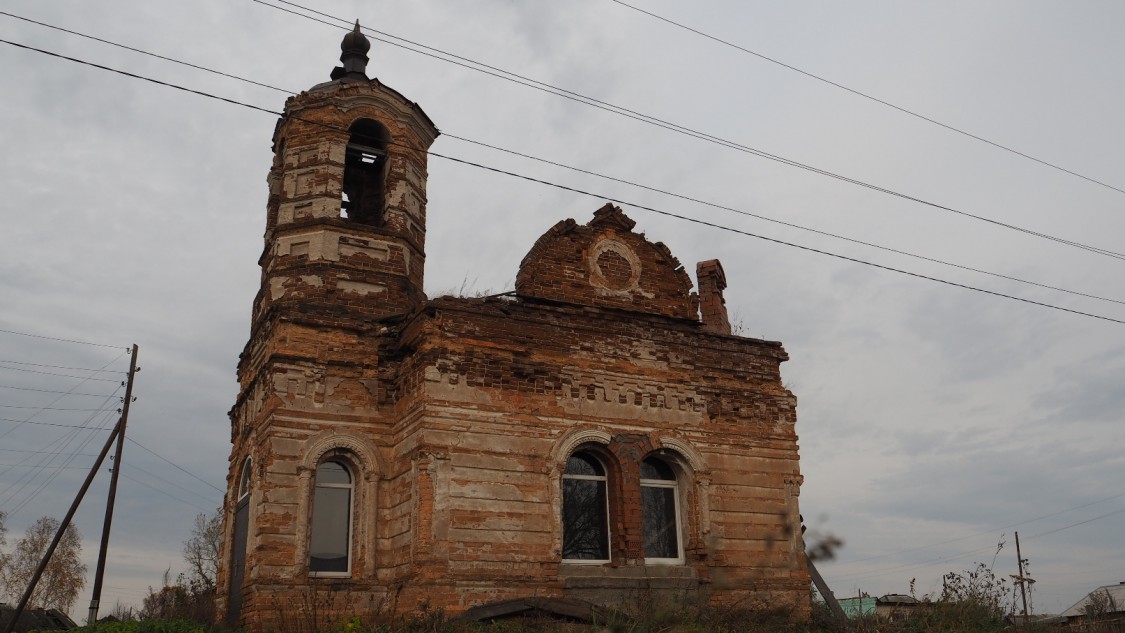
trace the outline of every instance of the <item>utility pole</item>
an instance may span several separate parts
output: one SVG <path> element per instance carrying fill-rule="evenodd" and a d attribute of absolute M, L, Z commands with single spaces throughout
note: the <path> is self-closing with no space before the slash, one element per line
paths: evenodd
<path fill-rule="evenodd" d="M 813 583 L 838 623 L 843 625 L 847 625 L 847 617 L 841 606 L 831 590 L 813 563 L 806 550 L 805 550 L 807 569 Z M 803 536 L 807 528 L 803 522 L 803 516 L 799 515 L 800 527 L 800 537 L 802 545 L 802 549 L 804 549 L 804 540 Z"/>
<path fill-rule="evenodd" d="M 1017 553 L 1019 575 L 1010 575 L 1020 587 L 1022 601 L 1024 622 L 1026 623 L 1029 617 L 1028 610 L 1026 590 L 1026 585 L 1036 582 L 1025 576 L 1024 572 L 1022 555 L 1020 549 L 1020 545 L 1018 532 L 1015 532 L 1015 538 Z"/>
<path fill-rule="evenodd" d="M 122 409 L 122 416 L 110 434 L 61 523 L 53 539 L 35 571 L 26 589 L 10 619 L 5 626 L 2 633 L 12 633 L 44 571 L 63 536 L 94 478 L 101 467 L 111 447 L 123 431 L 125 422 L 125 413 L 128 409 L 128 399 Z M 134 362 L 131 367 L 127 389 L 127 393 L 131 394 L 131 388 L 135 370 L 136 346 L 134 346 Z"/>
<path fill-rule="evenodd" d="M 137 371 L 138 346 L 134 344 L 131 351 L 131 360 L 119 429 L 116 439 L 116 452 L 112 469 L 99 552 L 87 622 L 87 626 L 92 626 L 96 623 L 100 602 L 108 546 L 118 481 L 122 465 L 122 458 L 126 427 L 130 405 L 133 399 L 132 392 L 134 381 L 134 377 Z"/>

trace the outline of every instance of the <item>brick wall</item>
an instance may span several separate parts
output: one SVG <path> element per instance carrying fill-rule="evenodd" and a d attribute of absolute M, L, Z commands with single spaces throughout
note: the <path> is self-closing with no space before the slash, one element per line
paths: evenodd
<path fill-rule="evenodd" d="M 780 343 L 731 336 L 721 297 L 726 280 L 717 261 L 698 267 L 701 297 L 668 247 L 647 240 L 620 208 L 606 204 L 585 224 L 566 219 L 545 232 L 522 261 L 513 298 L 426 300 L 423 295 L 425 154 L 410 148 L 389 150 L 387 218 L 381 226 L 360 225 L 339 215 L 343 137 L 325 124 L 345 129 L 359 115 L 377 118 L 393 135 L 428 142 L 436 132 L 419 109 L 377 82 L 322 87 L 291 99 L 275 139 L 278 156 L 271 174 L 262 288 L 254 302 L 252 334 L 239 361 L 240 395 L 231 411 L 232 443 L 226 507 L 227 529 L 217 594 L 221 614 L 232 586 L 242 597 L 242 622 L 256 632 L 301 618 L 323 618 L 303 625 L 327 626 L 340 616 L 412 612 L 424 604 L 453 611 L 516 597 L 573 597 L 613 604 L 649 591 L 671 600 L 691 594 L 719 603 L 808 606 L 808 579 L 800 543 L 798 498 L 800 486 L 795 397 L 781 383 L 780 364 L 788 358 Z M 606 465 L 610 543 L 608 562 L 563 561 L 563 474 L 568 458 L 576 450 L 594 451 Z M 308 567 L 316 469 L 325 459 L 340 460 L 350 472 L 349 559 L 348 572 L 314 576 Z M 640 464 L 655 455 L 674 471 L 682 559 L 646 562 Z M 251 468 L 245 581 L 233 587 L 230 541 L 239 480 L 249 457 Z"/>

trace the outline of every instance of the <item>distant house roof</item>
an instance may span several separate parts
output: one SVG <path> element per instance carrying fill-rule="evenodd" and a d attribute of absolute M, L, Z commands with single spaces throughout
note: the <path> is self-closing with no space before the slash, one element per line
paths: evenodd
<path fill-rule="evenodd" d="M 1069 618 L 1081 616 L 1085 615 L 1085 609 L 1096 595 L 1106 592 L 1113 601 L 1113 604 L 1117 606 L 1112 612 L 1121 612 L 1125 611 L 1125 582 L 1121 583 L 1102 586 L 1096 589 L 1085 596 L 1075 604 L 1061 613 L 1060 616 Z"/>
<path fill-rule="evenodd" d="M 877 604 L 898 605 L 914 605 L 919 604 L 919 601 L 913 596 L 901 594 L 887 594 L 877 599 Z"/>
<path fill-rule="evenodd" d="M 56 609 L 25 609 L 13 630 L 18 633 L 34 630 L 53 630 L 77 628 L 77 624 L 64 613 Z M 16 609 L 16 605 L 0 604 L 0 629 L 4 628 L 13 616 Z"/>

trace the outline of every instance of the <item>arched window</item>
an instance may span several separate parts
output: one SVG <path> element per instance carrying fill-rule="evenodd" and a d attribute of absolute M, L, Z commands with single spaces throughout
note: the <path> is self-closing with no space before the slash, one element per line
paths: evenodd
<path fill-rule="evenodd" d="M 361 119 L 352 124 L 349 130 L 350 136 L 346 149 L 341 214 L 354 222 L 378 227 L 383 224 L 385 176 L 387 161 L 386 151 L 390 138 L 387 128 L 380 123 L 370 119 Z"/>
<path fill-rule="evenodd" d="M 675 471 L 666 462 L 654 457 L 649 457 L 642 462 L 640 470 L 645 560 L 657 562 L 681 562 L 683 558 L 680 530 L 680 506 L 679 493 Z"/>
<path fill-rule="evenodd" d="M 562 510 L 563 528 L 563 545 L 562 556 L 564 560 L 591 562 L 607 562 L 609 558 L 609 534 L 607 482 L 606 470 L 600 461 L 590 452 L 581 451 L 573 454 L 567 461 L 563 476 L 563 506 Z"/>
<path fill-rule="evenodd" d="M 333 459 L 322 462 L 316 469 L 312 511 L 311 532 L 309 550 L 309 572 L 319 574 L 346 574 L 350 571 L 351 533 L 353 490 L 353 477 L 347 465 L 341 461 Z"/>
<path fill-rule="evenodd" d="M 242 603 L 242 586 L 244 581 L 248 532 L 249 506 L 252 478 L 252 457 L 247 457 L 243 463 L 236 495 L 231 552 L 231 575 L 228 590 L 228 603 L 227 616 L 229 621 L 236 622 L 240 616 Z"/>
<path fill-rule="evenodd" d="M 243 464 L 237 496 L 237 501 L 241 501 L 250 495 L 252 464 L 252 458 L 247 457 Z"/>

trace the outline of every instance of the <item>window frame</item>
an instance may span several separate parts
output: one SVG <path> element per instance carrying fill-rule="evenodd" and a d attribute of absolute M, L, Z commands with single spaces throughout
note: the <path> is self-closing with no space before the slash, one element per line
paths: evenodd
<path fill-rule="evenodd" d="M 356 537 L 354 522 L 356 514 L 357 470 L 353 462 L 345 454 L 329 453 L 320 459 L 313 474 L 308 522 L 308 540 L 306 562 L 309 578 L 351 578 L 354 568 L 354 541 Z M 347 515 L 344 524 L 346 531 L 346 571 L 313 570 L 312 542 L 315 535 L 314 524 L 316 508 L 317 494 L 320 489 L 348 489 Z M 338 464 L 349 477 L 348 483 L 320 482 L 317 477 L 321 467 L 329 463 Z"/>
<path fill-rule="evenodd" d="M 243 462 L 242 469 L 239 478 L 239 484 L 235 500 L 237 504 L 250 495 L 251 489 L 252 463 L 252 457 L 248 456 Z"/>
<path fill-rule="evenodd" d="M 641 464 L 649 460 L 657 461 L 672 472 L 674 479 L 652 479 L 641 477 L 639 483 L 641 490 L 642 533 L 642 540 L 647 539 L 645 523 L 644 488 L 669 489 L 673 491 L 674 519 L 676 542 L 676 557 L 650 557 L 646 555 L 644 559 L 646 564 L 663 565 L 683 565 L 686 561 L 684 550 L 684 531 L 681 486 L 682 472 L 675 463 L 656 455 L 650 455 L 641 460 Z"/>
<path fill-rule="evenodd" d="M 566 480 L 587 481 L 601 482 L 605 503 L 604 519 L 605 543 L 607 558 L 603 559 L 585 559 L 565 558 L 565 551 L 560 552 L 560 562 L 564 564 L 585 565 L 603 565 L 612 562 L 613 536 L 610 497 L 610 470 L 603 459 L 593 450 L 589 447 L 579 447 L 566 457 L 564 464 L 560 487 L 561 499 L 560 525 L 563 546 L 565 550 L 566 536 L 566 519 L 565 515 L 566 501 Z M 573 458 L 580 455 L 584 456 L 596 462 L 602 469 L 604 475 L 588 475 L 570 474 L 566 472 L 566 464 Z"/>

